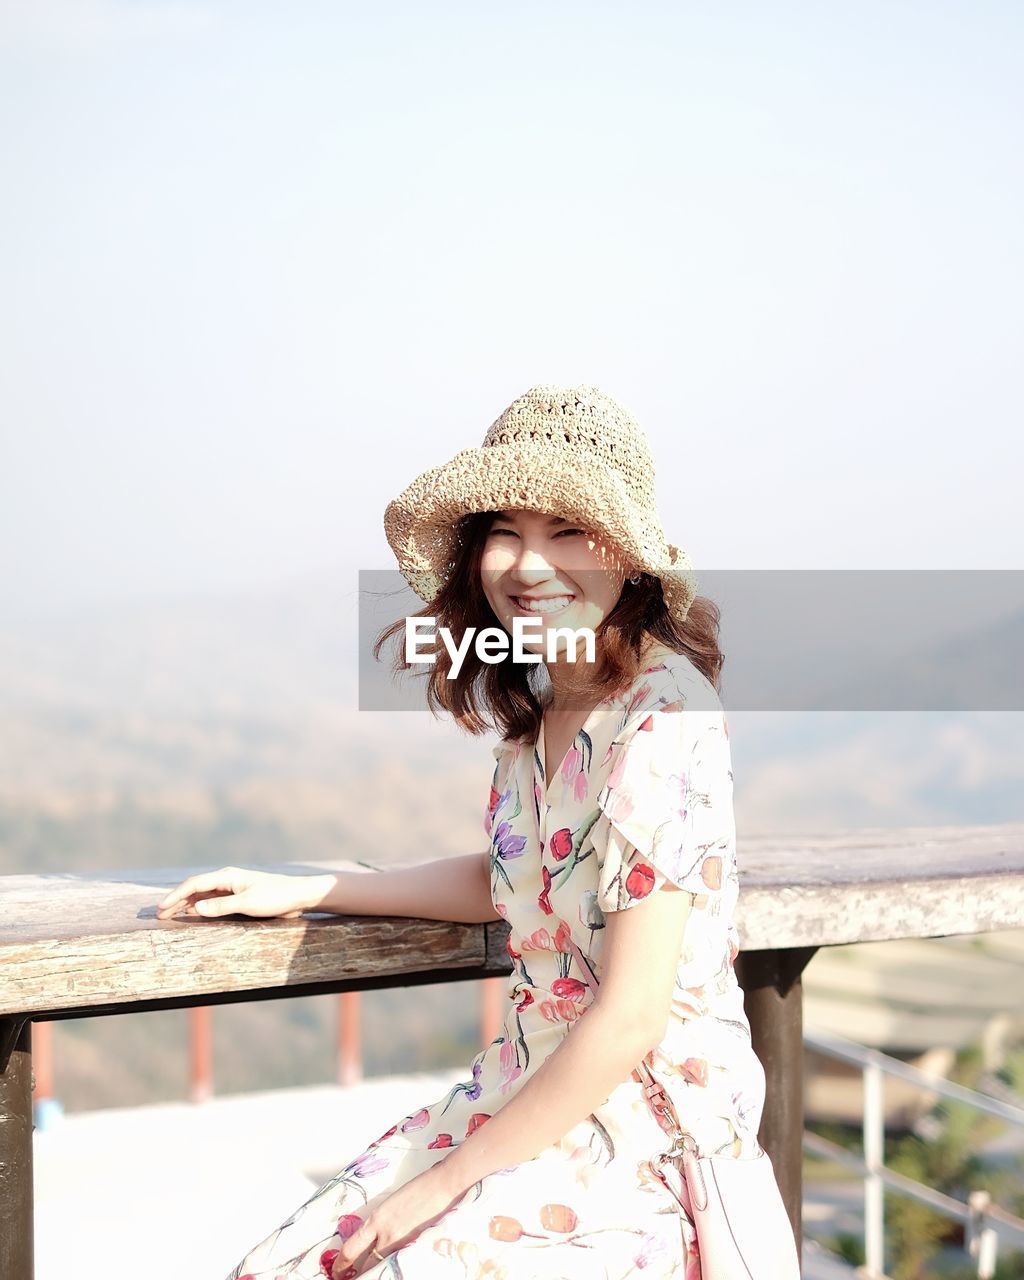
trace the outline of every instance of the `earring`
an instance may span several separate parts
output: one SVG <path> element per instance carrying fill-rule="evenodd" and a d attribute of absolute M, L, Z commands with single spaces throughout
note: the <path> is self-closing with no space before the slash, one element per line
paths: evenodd
<path fill-rule="evenodd" d="M 638 572 L 628 578 L 628 581 L 633 585 L 638 585 L 642 579 L 642 572 Z"/>

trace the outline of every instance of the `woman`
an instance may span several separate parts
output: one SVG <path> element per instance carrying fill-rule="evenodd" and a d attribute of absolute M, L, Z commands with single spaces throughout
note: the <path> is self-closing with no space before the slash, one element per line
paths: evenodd
<path fill-rule="evenodd" d="M 738 892 L 728 730 L 718 696 L 717 608 L 699 597 L 686 553 L 667 543 L 655 508 L 653 464 L 643 434 L 624 408 L 598 389 L 538 386 L 514 401 L 488 430 L 482 445 L 419 477 L 385 511 L 385 530 L 402 572 L 434 617 L 457 641 L 468 626 L 523 630 L 523 652 L 489 662 L 471 647 L 456 677 L 444 646 L 428 671 L 428 701 L 477 734 L 495 724 L 501 735 L 484 823 L 491 840 L 488 852 L 367 875 L 283 876 L 229 869 L 187 879 L 160 906 L 164 916 L 194 902 L 202 914 L 298 915 L 307 910 L 508 923 L 512 969 L 502 1030 L 453 1089 L 401 1118 L 243 1258 L 228 1280 L 368 1276 L 580 1280 L 701 1276 L 695 1230 L 647 1163 L 669 1144 L 632 1071 L 642 1059 L 654 1070 L 702 1153 L 755 1156 L 766 1079 L 752 1046 L 734 967 L 739 945 L 733 918 Z M 404 618 L 380 635 L 376 651 L 405 625 Z M 589 631 L 596 641 L 592 661 L 581 644 Z"/>

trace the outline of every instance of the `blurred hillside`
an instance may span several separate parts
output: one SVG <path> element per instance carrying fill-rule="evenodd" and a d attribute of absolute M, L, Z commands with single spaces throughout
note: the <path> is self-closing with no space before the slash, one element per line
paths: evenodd
<path fill-rule="evenodd" d="M 354 575 L 335 580 L 310 579 L 267 593 L 120 606 L 62 618 L 7 620 L 0 633 L 0 873 L 172 864 L 203 866 L 339 856 L 380 862 L 457 853 L 484 845 L 482 818 L 491 776 L 493 735 L 474 739 L 425 712 L 357 711 Z M 819 830 L 841 826 L 1013 821 L 1024 813 L 1024 715 L 1004 713 L 729 713 L 741 862 L 744 833 Z M 182 1096 L 185 1086 L 184 1014 L 165 1013 L 57 1024 L 58 1088 L 69 1107 Z M 331 1079 L 334 1002 L 321 998 L 218 1009 L 216 1016 L 218 1091 Z M 365 995 L 366 1071 L 426 1069 L 468 1059 L 478 1047 L 475 1002 L 457 986 Z M 952 680 L 972 659 L 964 642 L 924 656 L 930 665 L 947 660 Z M 991 628 L 978 638 L 986 654 L 994 643 Z"/>

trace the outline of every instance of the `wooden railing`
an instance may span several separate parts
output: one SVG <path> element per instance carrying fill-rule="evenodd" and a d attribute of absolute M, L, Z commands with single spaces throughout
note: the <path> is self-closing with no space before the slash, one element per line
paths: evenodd
<path fill-rule="evenodd" d="M 32 1100 L 32 1024 L 62 1019 L 502 976 L 510 972 L 505 922 L 471 925 L 417 919 L 311 915 L 298 919 L 155 919 L 155 905 L 168 889 L 201 867 L 0 877 L 0 1275 L 5 1280 L 31 1280 L 33 1271 Z M 758 1136 L 774 1163 L 794 1229 L 800 1242 L 803 1085 L 802 971 L 820 946 L 901 938 L 924 938 L 1024 927 L 1024 823 L 1005 826 L 860 830 L 815 837 L 744 839 L 740 850 L 742 887 L 737 924 L 743 948 L 736 963 L 756 1051 L 766 1071 L 767 1099 Z M 352 863 L 280 863 L 264 869 L 319 874 L 328 869 L 367 870 Z"/>

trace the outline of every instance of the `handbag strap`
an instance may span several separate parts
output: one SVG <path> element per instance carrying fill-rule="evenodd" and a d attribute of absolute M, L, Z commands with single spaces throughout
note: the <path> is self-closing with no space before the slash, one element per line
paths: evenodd
<path fill-rule="evenodd" d="M 673 1140 L 673 1150 L 682 1150 L 685 1146 L 685 1140 L 689 1139 L 695 1151 L 696 1145 L 691 1135 L 682 1128 L 673 1105 L 665 1089 L 659 1082 L 645 1061 L 641 1061 L 630 1074 L 639 1081 L 649 1105 L 659 1125 Z M 599 986 L 598 978 L 590 962 L 570 935 L 567 939 L 570 950 L 580 967 L 587 974 L 594 989 Z"/>

